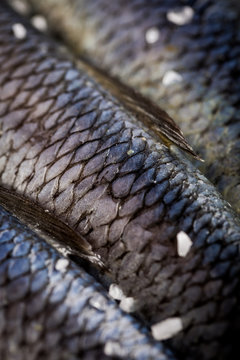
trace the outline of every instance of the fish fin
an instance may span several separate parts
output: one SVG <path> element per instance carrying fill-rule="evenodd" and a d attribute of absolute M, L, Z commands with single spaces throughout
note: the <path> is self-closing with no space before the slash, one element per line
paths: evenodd
<path fill-rule="evenodd" d="M 111 76 L 101 69 L 90 63 L 87 59 L 82 58 L 77 61 L 77 65 L 85 70 L 88 74 L 94 78 L 107 90 L 129 110 L 148 129 L 152 130 L 168 147 L 172 144 L 174 144 L 191 155 L 198 160 L 204 162 L 196 153 L 185 138 L 181 130 L 174 120 L 163 110 L 150 100 L 123 83 L 118 79 Z"/>
<path fill-rule="evenodd" d="M 36 203 L 15 192 L 0 185 L 0 204 L 3 208 L 11 213 L 33 231 L 61 252 L 60 248 L 63 248 L 65 253 L 72 253 L 93 263 L 101 268 L 105 267 L 99 256 L 93 252 L 92 248 L 88 241 L 81 235 L 75 231 L 62 221 Z"/>

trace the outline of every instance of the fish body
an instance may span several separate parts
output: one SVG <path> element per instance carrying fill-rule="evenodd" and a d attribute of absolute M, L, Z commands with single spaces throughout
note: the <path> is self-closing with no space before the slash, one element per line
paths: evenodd
<path fill-rule="evenodd" d="M 239 82 L 240 78 L 239 57 L 240 50 L 239 27 L 239 6 L 237 1 L 207 1 L 203 0 L 193 1 L 130 1 L 120 0 L 109 3 L 109 0 L 59 0 L 38 1 L 28 0 L 38 12 L 42 12 L 49 21 L 49 26 L 70 44 L 75 53 L 86 56 L 96 65 L 106 70 L 149 98 L 164 109 L 175 120 L 194 149 L 206 163 L 197 165 L 239 213 L 240 206 L 239 189 L 240 178 L 239 143 L 240 119 L 239 106 L 240 99 Z"/>
<path fill-rule="evenodd" d="M 119 286 L 125 297 L 120 306 L 126 311 L 134 313 L 152 329 L 153 336 L 159 340 L 166 339 L 166 327 L 175 330 L 169 333 L 167 343 L 180 359 L 222 359 L 233 356 L 238 337 L 239 310 L 238 306 L 240 261 L 239 257 L 240 225 L 238 217 L 229 204 L 225 202 L 210 182 L 180 153 L 169 148 L 159 141 L 139 119 L 102 85 L 92 78 L 51 40 L 35 31 L 23 18 L 19 17 L 1 4 L 0 19 L 1 88 L 0 93 L 0 159 L 1 185 L 33 201 L 85 238 L 110 272 L 114 282 Z M 17 39 L 12 30 L 14 23 L 21 23 L 26 29 L 25 39 Z M 191 244 L 186 253 L 179 250 L 178 243 L 183 241 Z"/>
<path fill-rule="evenodd" d="M 143 354 L 143 359 L 173 359 L 173 355 L 160 344 L 155 342 L 146 335 L 146 329 L 140 327 L 136 320 L 123 313 L 100 285 L 82 269 L 65 257 L 61 256 L 58 252 L 9 213 L 0 206 L 0 317 L 1 321 L 0 332 L 0 360 L 39 359 L 60 360 L 67 359 L 71 360 L 82 359 L 139 359 L 139 353 Z M 130 344 L 129 337 L 133 340 Z"/>

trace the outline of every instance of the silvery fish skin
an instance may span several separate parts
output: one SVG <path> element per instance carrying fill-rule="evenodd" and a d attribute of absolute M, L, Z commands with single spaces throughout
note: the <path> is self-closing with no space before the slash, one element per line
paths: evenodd
<path fill-rule="evenodd" d="M 148 359 L 171 360 L 174 356 L 159 343 L 159 345 L 146 335 L 146 329 L 140 327 L 136 320 L 123 313 L 113 301 L 106 295 L 106 291 L 87 273 L 69 260 L 59 255 L 59 253 L 0 206 L 0 360 L 23 360 L 45 359 L 49 360 L 104 359 Z"/>
<path fill-rule="evenodd" d="M 25 20 L 9 12 L 3 7 L 1 12 L 0 53 L 1 59 L 0 122 L 2 134 L 0 140 L 0 158 L 1 184 L 37 202 L 86 238 L 107 267 L 127 298 L 119 305 L 130 312 L 134 312 L 156 330 L 152 332 L 157 339 L 162 338 L 161 330 L 167 320 L 177 320 L 177 331 L 167 343 L 184 359 L 224 359 L 230 356 L 238 337 L 239 311 L 238 307 L 240 262 L 239 257 L 240 226 L 238 218 L 229 205 L 222 199 L 213 186 L 183 156 L 162 144 L 141 125 L 133 114 L 128 111 L 102 87 L 82 70 L 77 68 L 55 44 L 32 29 Z M 189 237 L 192 245 L 187 254 L 180 256 L 177 244 L 179 234 Z M 26 34 L 24 40 L 15 37 L 11 26 L 19 22 L 25 26 Z"/>
<path fill-rule="evenodd" d="M 240 100 L 240 73 L 239 56 L 240 52 L 239 5 L 238 1 L 218 0 L 211 1 L 201 0 L 196 1 L 164 0 L 159 1 L 139 0 L 130 1 L 120 0 L 110 2 L 106 0 L 29 0 L 37 10 L 44 13 L 53 29 L 60 33 L 65 40 L 72 45 L 72 49 L 79 54 L 83 53 L 100 67 L 105 69 L 153 100 L 173 117 L 196 152 L 205 160 L 204 164 L 199 163 L 200 168 L 238 212 L 240 211 L 240 193 L 239 188 L 240 160 L 239 126 L 240 114 L 239 108 Z"/>

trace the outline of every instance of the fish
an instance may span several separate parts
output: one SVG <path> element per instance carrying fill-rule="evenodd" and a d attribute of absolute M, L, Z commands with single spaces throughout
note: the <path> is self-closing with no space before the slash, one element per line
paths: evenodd
<path fill-rule="evenodd" d="M 94 264 L 100 268 L 104 268 L 104 265 L 98 257 L 93 253 L 91 246 L 84 237 L 80 236 L 80 234 L 75 232 L 68 226 L 51 214 L 47 212 L 37 204 L 20 195 L 0 186 L 0 200 L 1 206 L 8 211 L 9 211 L 24 223 L 27 223 L 29 228 L 54 246 L 64 250 L 64 253 L 68 253 L 73 256 L 75 255 L 89 261 L 89 262 Z"/>
<path fill-rule="evenodd" d="M 28 21 L 1 4 L 0 19 L 1 86 L 0 93 L 0 186 L 37 204 L 81 236 L 91 245 L 91 251 L 98 256 L 111 274 L 112 281 L 108 289 L 118 301 L 120 309 L 137 317 L 140 324 L 145 324 L 155 339 L 169 348 L 177 358 L 192 359 L 222 359 L 233 358 L 238 345 L 239 323 L 239 283 L 240 263 L 239 258 L 240 224 L 239 217 L 229 204 L 222 198 L 215 188 L 177 148 L 167 146 L 139 120 L 138 112 L 130 111 L 109 89 L 87 74 L 83 65 L 73 57 L 63 45 L 32 28 Z M 17 23 L 25 28 L 24 38 L 19 39 L 12 29 Z"/>
<path fill-rule="evenodd" d="M 170 147 L 173 144 L 183 150 L 197 160 L 204 162 L 204 160 L 200 158 L 186 140 L 181 130 L 170 116 L 164 111 L 132 89 L 117 80 L 117 79 L 110 76 L 106 72 L 102 71 L 83 59 L 78 59 L 78 66 L 86 70 L 86 73 L 91 76 L 117 99 L 123 104 L 125 108 L 134 113 L 140 123 L 146 126 L 152 133 L 160 138 L 164 144 Z"/>
<path fill-rule="evenodd" d="M 59 0 L 28 0 L 27 3 L 32 5 L 35 12 L 43 14 L 48 21 L 49 28 L 68 43 L 74 53 L 89 59 L 98 67 L 107 71 L 146 96 L 168 113 L 180 127 L 189 143 L 205 162 L 194 164 L 211 180 L 227 201 L 231 203 L 239 214 L 240 210 L 240 195 L 239 188 L 240 180 L 239 141 L 240 121 L 239 103 L 240 99 L 239 82 L 240 78 L 239 57 L 240 50 L 239 41 L 239 5 L 237 1 L 215 0 L 182 1 L 176 0 L 170 2 L 166 0 L 158 1 L 132 1 L 118 0 L 110 3 L 106 0 Z"/>
<path fill-rule="evenodd" d="M 78 266 L 69 259 L 60 254 L 42 238 L 2 207 L 0 207 L 0 315 L 1 322 L 0 331 L 0 358 L 5 360 L 16 359 L 67 359 L 71 360 L 82 359 L 139 359 L 140 353 L 143 359 L 174 359 L 173 354 L 162 345 L 149 337 L 146 330 L 132 317 L 123 313 L 101 285 L 82 268 Z"/>

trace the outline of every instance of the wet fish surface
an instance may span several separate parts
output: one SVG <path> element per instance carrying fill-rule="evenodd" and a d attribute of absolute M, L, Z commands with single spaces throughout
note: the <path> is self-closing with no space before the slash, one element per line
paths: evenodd
<path fill-rule="evenodd" d="M 66 359 L 72 360 L 81 359 L 160 359 L 173 359 L 172 354 L 146 335 L 146 329 L 142 328 L 133 318 L 123 313 L 107 295 L 103 288 L 89 275 L 70 260 L 59 255 L 59 253 L 0 206 L 0 334 L 0 360 L 39 359 L 59 360 Z"/>
<path fill-rule="evenodd" d="M 239 56 L 240 52 L 239 5 L 237 1 L 208 1 L 204 0 L 192 1 L 169 0 L 155 1 L 130 1 L 120 0 L 112 2 L 105 0 L 59 0 L 29 0 L 39 12 L 43 13 L 49 21 L 49 25 L 65 39 L 76 53 L 85 55 L 98 66 L 105 69 L 153 100 L 171 115 L 183 131 L 190 143 L 200 156 L 205 160 L 205 164 L 198 164 L 207 177 L 213 182 L 224 196 L 235 208 L 239 213 L 240 209 L 239 185 L 240 181 L 239 125 L 240 115 L 239 109 L 240 99 L 239 81 L 240 77 Z"/>
<path fill-rule="evenodd" d="M 204 176 L 185 159 L 183 154 L 168 148 L 149 132 L 147 128 L 113 96 L 72 62 L 54 43 L 30 27 L 26 21 L 1 5 L 0 20 L 0 59 L 1 63 L 0 118 L 1 131 L 0 146 L 0 160 L 1 184 L 34 201 L 53 214 L 86 239 L 111 272 L 115 282 L 124 295 L 119 306 L 126 311 L 135 313 L 152 328 L 153 337 L 166 341 L 180 359 L 223 359 L 233 356 L 239 333 L 239 277 L 240 267 L 239 254 L 240 226 L 238 217 Z M 21 23 L 26 29 L 25 39 L 17 38 L 11 28 L 17 23 Z"/>
<path fill-rule="evenodd" d="M 43 209 L 37 204 L 19 195 L 0 186 L 0 200 L 1 206 L 11 213 L 24 223 L 28 223 L 28 227 L 55 247 L 59 248 L 64 247 L 64 252 L 73 255 L 75 255 L 92 263 L 100 269 L 105 267 L 104 265 L 98 257 L 93 252 L 89 243 L 81 236 L 61 221 L 48 212 Z"/>

